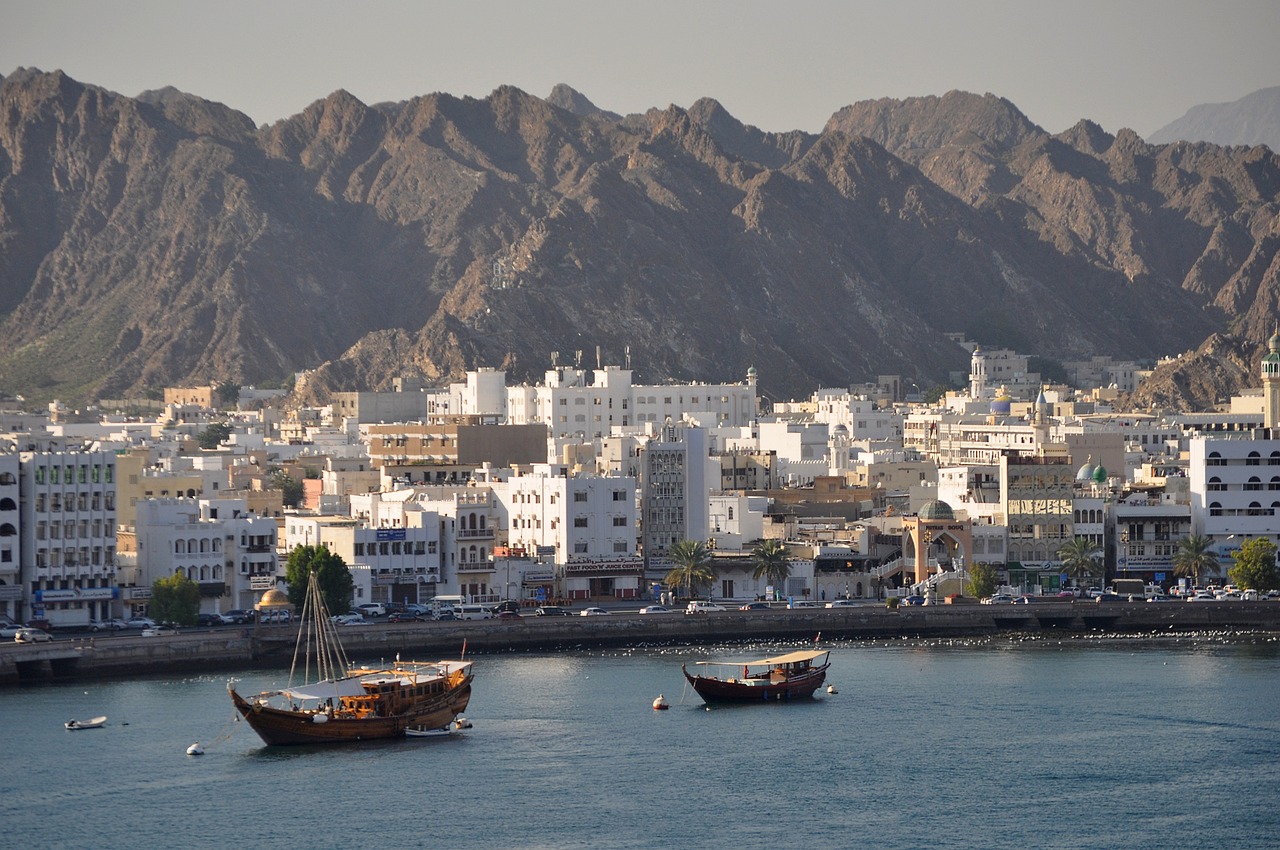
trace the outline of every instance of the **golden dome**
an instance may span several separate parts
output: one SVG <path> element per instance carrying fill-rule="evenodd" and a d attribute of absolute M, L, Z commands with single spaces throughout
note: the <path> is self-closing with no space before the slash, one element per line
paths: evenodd
<path fill-rule="evenodd" d="M 275 588 L 266 591 L 261 598 L 256 607 L 259 608 L 288 607 L 290 604 L 287 594 Z"/>

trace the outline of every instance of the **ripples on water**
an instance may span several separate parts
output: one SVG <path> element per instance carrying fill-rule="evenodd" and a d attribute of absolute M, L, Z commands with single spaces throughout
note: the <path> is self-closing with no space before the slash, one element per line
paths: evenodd
<path fill-rule="evenodd" d="M 233 714 L 222 676 L 28 687 L 0 691 L 5 770 L 0 775 L 0 817 L 6 842 L 16 847 L 214 847 L 243 846 L 481 848 L 743 848 L 793 846 L 809 848 L 1256 848 L 1276 845 L 1280 787 L 1280 643 L 1271 635 L 1204 633 L 1139 640 L 1119 635 L 1061 638 L 1051 634 L 937 640 L 848 642 L 833 645 L 831 680 L 840 692 L 809 701 L 708 709 L 683 682 L 679 665 L 685 661 L 752 658 L 797 648 L 793 642 L 479 656 L 470 730 L 452 737 L 335 747 L 267 748 Z M 242 688 L 259 689 L 283 683 L 284 671 L 244 671 Z M 62 721 L 103 713 L 111 718 L 105 729 L 67 733 Z M 663 713 L 649 707 L 660 692 L 673 706 Z M 207 755 L 188 758 L 184 749 L 199 739 Z"/>

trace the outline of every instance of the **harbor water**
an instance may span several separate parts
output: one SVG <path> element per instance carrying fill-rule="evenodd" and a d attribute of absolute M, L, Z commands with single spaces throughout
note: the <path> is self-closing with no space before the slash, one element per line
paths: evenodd
<path fill-rule="evenodd" d="M 391 848 L 1106 848 L 1259 848 L 1280 846 L 1280 639 L 1272 635 L 1188 635 L 1170 639 L 1015 637 L 930 641 L 852 642 L 833 645 L 829 681 L 838 691 L 795 703 L 706 708 L 679 673 L 683 661 L 748 659 L 795 649 L 797 644 L 752 644 L 477 656 L 470 729 L 446 737 L 323 747 L 266 748 L 244 723 L 234 721 L 224 674 L 25 686 L 1 691 L 0 823 L 10 846 L 48 848 L 386 847 Z M 237 674 L 242 692 L 285 683 L 287 670 L 247 670 Z M 64 721 L 106 714 L 102 730 L 66 731 Z M 652 710 L 659 693 L 672 705 L 669 711 Z M 185 754 L 198 740 L 206 754 Z"/>

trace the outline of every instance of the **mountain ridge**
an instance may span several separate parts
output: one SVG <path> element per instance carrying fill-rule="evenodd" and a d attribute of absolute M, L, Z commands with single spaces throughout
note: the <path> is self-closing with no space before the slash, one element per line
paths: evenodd
<path fill-rule="evenodd" d="M 53 73 L 21 68 L 0 82 L 0 309 L 0 390 L 32 397 L 114 398 L 186 382 L 272 382 L 304 370 L 315 391 L 387 386 L 398 373 L 445 380 L 477 366 L 501 366 L 517 380 L 538 380 L 551 354 L 603 348 L 606 362 L 621 362 L 628 347 L 638 380 L 738 380 L 756 365 L 766 394 L 777 399 L 900 372 L 917 383 L 942 383 L 968 356 L 945 332 L 1058 359 L 1098 353 L 1142 359 L 1194 348 L 1215 332 L 1264 340 L 1276 312 L 1275 227 L 1280 168 L 1273 154 L 1203 145 L 1150 146 L 1128 130 L 1109 137 L 1089 121 L 1051 137 L 1000 97 L 953 92 L 938 98 L 863 102 L 839 110 L 820 134 L 766 132 L 740 122 L 711 98 L 619 118 L 564 85 L 545 100 L 505 85 L 480 99 L 437 93 L 370 107 L 341 89 L 286 119 L 259 127 L 234 109 L 166 88 L 131 99 Z"/>

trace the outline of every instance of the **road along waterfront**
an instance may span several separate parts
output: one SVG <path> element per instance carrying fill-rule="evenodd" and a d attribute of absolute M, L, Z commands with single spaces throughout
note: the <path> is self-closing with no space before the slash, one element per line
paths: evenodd
<path fill-rule="evenodd" d="M 383 620 L 341 629 L 347 652 L 425 658 L 457 656 L 465 640 L 472 651 L 549 650 L 564 648 L 764 639 L 811 639 L 820 633 L 831 639 L 963 636 L 1017 632 L 1162 634 L 1183 631 L 1222 630 L 1280 632 L 1280 602 L 1163 603 L 1054 601 L 1024 605 L 943 605 L 890 609 L 874 604 L 850 608 L 712 612 L 696 615 L 617 612 L 601 617 L 525 617 L 520 619 L 391 624 Z M 145 638 L 132 634 L 108 637 L 76 636 L 34 645 L 0 644 L 0 685 L 59 678 L 86 679 L 132 676 L 154 672 L 192 672 L 287 663 L 293 652 L 297 632 L 286 625 L 256 628 L 226 627 Z"/>
<path fill-rule="evenodd" d="M 66 848 L 180 845 L 202 849 L 249 843 L 316 847 L 585 848 L 699 847 L 912 848 L 1207 848 L 1241 850 L 1272 845 L 1280 819 L 1280 642 L 1277 635 L 1192 633 L 1140 640 L 1045 632 L 833 642 L 831 680 L 840 693 L 794 703 L 708 709 L 681 685 L 681 662 L 760 657 L 808 642 L 772 641 L 479 655 L 470 729 L 454 736 L 326 748 L 269 748 L 233 717 L 225 687 L 228 674 L 255 690 L 281 683 L 288 673 L 278 668 L 115 681 L 40 684 L 0 690 L 0 715 L 6 719 L 6 770 L 0 778 L 0 816 L 12 845 Z M 103 729 L 68 733 L 62 721 L 101 714 L 110 718 Z M 659 692 L 672 704 L 668 712 L 649 707 Z M 206 755 L 184 755 L 199 740 Z"/>

